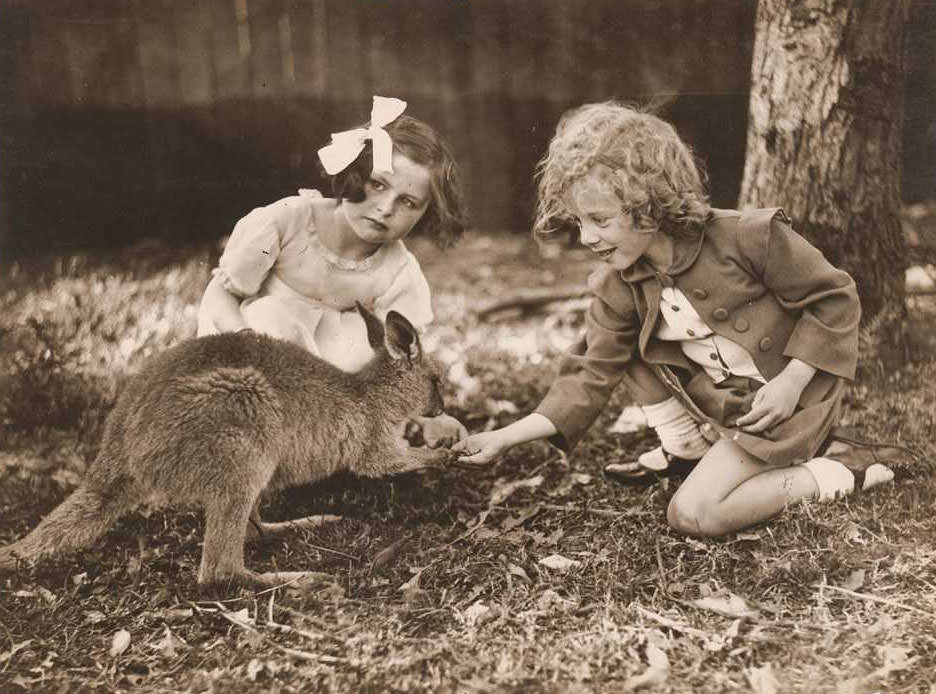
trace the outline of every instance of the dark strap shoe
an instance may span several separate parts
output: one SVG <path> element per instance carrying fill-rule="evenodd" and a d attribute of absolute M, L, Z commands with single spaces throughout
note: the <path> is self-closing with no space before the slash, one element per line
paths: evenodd
<path fill-rule="evenodd" d="M 687 476 L 699 460 L 682 458 L 668 453 L 660 446 L 642 455 L 640 459 L 621 463 L 613 463 L 605 466 L 604 471 L 605 475 L 618 482 L 629 486 L 648 486 L 656 483 L 665 478 Z"/>

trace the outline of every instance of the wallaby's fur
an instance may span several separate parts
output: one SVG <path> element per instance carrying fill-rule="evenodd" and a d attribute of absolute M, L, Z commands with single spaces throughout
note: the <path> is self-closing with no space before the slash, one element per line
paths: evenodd
<path fill-rule="evenodd" d="M 54 553 L 79 549 L 92 543 L 122 515 L 143 503 L 193 505 L 205 510 L 205 535 L 198 582 L 268 585 L 302 574 L 256 574 L 245 569 L 243 547 L 249 522 L 259 523 L 255 511 L 261 492 L 316 481 L 344 468 L 362 476 L 377 477 L 445 464 L 449 454 L 443 449 L 408 448 L 401 434 L 413 416 L 434 416 L 442 412 L 438 375 L 430 360 L 424 357 L 417 333 L 403 315 L 390 311 L 385 325 L 359 305 L 375 356 L 358 374 L 346 373 L 293 344 L 251 332 L 221 334 L 188 340 L 154 357 L 126 385 L 107 421 L 100 449 L 81 486 L 23 539 L 0 549 L 0 569 L 13 569 L 19 560 L 32 561 Z"/>

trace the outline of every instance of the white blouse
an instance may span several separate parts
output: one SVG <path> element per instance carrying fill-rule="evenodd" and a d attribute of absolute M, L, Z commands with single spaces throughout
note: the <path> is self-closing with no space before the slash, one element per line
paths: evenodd
<path fill-rule="evenodd" d="M 716 334 L 700 317 L 684 294 L 679 289 L 672 287 L 663 287 L 661 299 L 661 312 L 663 320 L 658 323 L 655 333 L 657 339 L 680 342 L 681 349 L 689 360 L 701 366 L 717 384 L 732 375 L 747 377 L 766 384 L 766 380 L 758 370 L 750 353 L 741 346 L 731 340 Z"/>

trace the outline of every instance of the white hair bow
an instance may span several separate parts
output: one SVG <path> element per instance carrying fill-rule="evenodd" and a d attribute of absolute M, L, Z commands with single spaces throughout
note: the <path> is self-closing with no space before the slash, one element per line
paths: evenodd
<path fill-rule="evenodd" d="M 408 104 L 401 99 L 374 96 L 369 128 L 354 129 L 331 134 L 332 142 L 317 151 L 326 172 L 331 175 L 337 174 L 348 166 L 359 156 L 365 145 L 366 139 L 371 139 L 373 144 L 373 171 L 392 172 L 392 140 L 384 128 L 402 114 Z"/>

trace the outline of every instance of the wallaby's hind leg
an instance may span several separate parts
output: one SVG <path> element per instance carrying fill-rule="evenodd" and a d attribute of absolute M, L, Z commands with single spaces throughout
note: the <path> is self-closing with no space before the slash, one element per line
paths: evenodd
<path fill-rule="evenodd" d="M 198 581 L 199 585 L 227 585 L 232 584 L 250 588 L 268 588 L 290 585 L 298 587 L 306 587 L 324 582 L 335 582 L 330 575 L 318 572 L 274 572 L 258 573 L 246 569 L 244 562 L 244 544 L 248 524 L 253 525 L 253 521 L 259 517 L 256 511 L 257 500 L 241 489 L 238 493 L 233 493 L 212 500 L 205 508 L 205 535 Z M 274 526 L 288 526 L 289 522 L 280 524 L 267 524 Z"/>
<path fill-rule="evenodd" d="M 200 585 L 231 583 L 246 585 L 253 583 L 251 574 L 244 567 L 244 543 L 247 523 L 254 502 L 244 490 L 238 495 L 213 499 L 205 506 L 205 527 L 203 547 L 198 579 Z"/>

